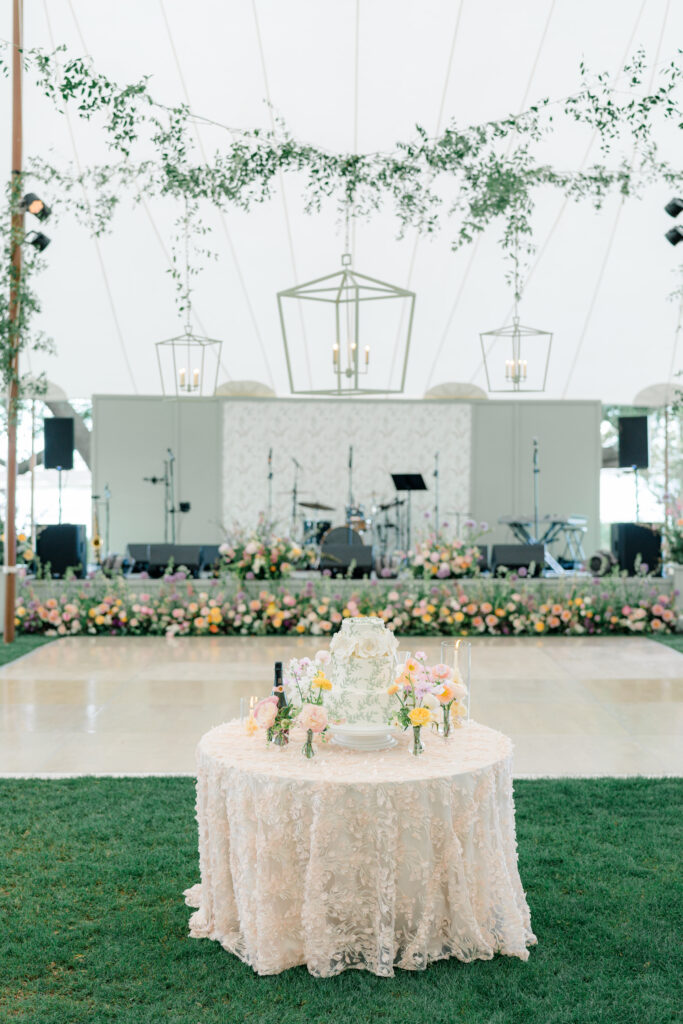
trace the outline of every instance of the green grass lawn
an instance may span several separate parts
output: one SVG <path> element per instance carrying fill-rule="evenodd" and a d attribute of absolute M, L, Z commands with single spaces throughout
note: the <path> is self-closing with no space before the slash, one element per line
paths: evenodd
<path fill-rule="evenodd" d="M 193 783 L 190 779 L 0 780 L 0 1020 L 30 1024 L 158 1024 L 290 1024 L 294 1022 L 400 1024 L 666 1024 L 681 1019 L 681 880 L 677 844 L 683 806 L 682 779 L 519 780 L 515 786 L 521 873 L 539 942 L 527 963 L 503 957 L 467 965 L 454 961 L 439 962 L 421 973 L 400 972 L 391 980 L 352 970 L 334 979 L 315 980 L 302 968 L 262 979 L 215 943 L 186 937 L 190 910 L 183 904 L 182 889 L 199 879 Z"/>
<path fill-rule="evenodd" d="M 53 638 L 41 636 L 27 635 L 17 635 L 11 644 L 5 644 L 0 635 L 0 666 L 4 665 L 24 655 L 45 644 L 53 641 Z"/>
<path fill-rule="evenodd" d="M 658 636 L 654 638 L 660 642 L 682 653 L 683 653 L 683 634 L 668 634 L 663 636 Z"/>

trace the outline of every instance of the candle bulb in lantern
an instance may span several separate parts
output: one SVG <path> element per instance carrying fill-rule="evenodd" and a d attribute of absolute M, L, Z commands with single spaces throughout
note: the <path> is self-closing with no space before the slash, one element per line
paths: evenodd
<path fill-rule="evenodd" d="M 199 369 L 196 367 L 193 371 L 193 388 L 197 389 L 199 386 Z"/>
<path fill-rule="evenodd" d="M 181 389 L 185 388 L 186 384 L 186 370 L 182 367 L 179 372 L 179 385 Z"/>
<path fill-rule="evenodd" d="M 335 368 L 338 366 L 339 358 L 339 345 L 335 344 L 333 347 L 333 365 Z"/>
<path fill-rule="evenodd" d="M 365 345 L 365 362 L 366 368 L 369 364 L 369 362 L 370 348 L 368 344 L 366 347 Z"/>

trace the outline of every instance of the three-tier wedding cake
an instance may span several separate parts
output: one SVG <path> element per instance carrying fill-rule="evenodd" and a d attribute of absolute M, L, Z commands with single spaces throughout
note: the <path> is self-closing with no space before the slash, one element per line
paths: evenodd
<path fill-rule="evenodd" d="M 327 701 L 331 720 L 337 723 L 331 726 L 334 742 L 357 749 L 375 750 L 393 745 L 394 741 L 388 723 L 396 702 L 387 692 L 394 680 L 398 642 L 379 617 L 351 617 L 344 620 L 341 630 L 333 637 L 330 645 L 332 690 Z"/>

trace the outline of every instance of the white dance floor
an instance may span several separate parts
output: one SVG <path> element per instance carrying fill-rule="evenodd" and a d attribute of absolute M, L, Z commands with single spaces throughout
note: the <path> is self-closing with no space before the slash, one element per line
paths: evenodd
<path fill-rule="evenodd" d="M 199 737 L 210 727 L 239 714 L 240 697 L 270 692 L 273 661 L 313 653 L 323 644 L 315 638 L 71 638 L 52 643 L 0 669 L 0 774 L 82 773 L 194 773 L 194 751 Z M 509 734 L 515 742 L 516 776 L 683 775 L 683 655 L 655 642 L 638 638 L 474 639 L 472 717 Z M 439 658 L 439 639 L 411 639 L 401 646 Z"/>

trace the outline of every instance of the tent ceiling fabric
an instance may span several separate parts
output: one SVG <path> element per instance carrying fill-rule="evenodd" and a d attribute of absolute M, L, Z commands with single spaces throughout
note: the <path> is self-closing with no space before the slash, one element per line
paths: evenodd
<path fill-rule="evenodd" d="M 462 8 L 450 0 L 361 0 L 358 39 L 358 149 L 383 149 L 412 136 L 415 122 L 435 130 L 443 101 L 443 123 L 453 116 L 462 124 L 500 116 L 541 96 L 562 97 L 576 89 L 580 59 L 596 70 L 617 70 L 630 40 L 652 57 L 661 39 L 660 64 L 672 59 L 683 32 L 683 5 L 660 0 L 599 4 L 589 0 L 522 0 L 463 0 Z M 96 67 L 121 82 L 151 74 L 155 96 L 168 104 L 188 99 L 194 112 L 234 127 L 270 126 L 254 10 L 256 6 L 268 87 L 274 108 L 295 136 L 341 152 L 352 149 L 354 136 L 355 1 L 321 4 L 313 0 L 238 0 L 226 5 L 213 0 L 119 0 L 104 18 L 101 6 L 78 0 L 53 0 L 25 5 L 25 45 L 51 48 L 50 35 L 74 54 L 91 53 Z M 683 344 L 672 364 L 678 304 L 666 300 L 677 284 L 678 254 L 662 237 L 671 222 L 662 209 L 669 192 L 662 186 L 628 202 L 618 217 L 619 198 L 612 197 L 601 212 L 563 201 L 560 193 L 538 193 L 534 237 L 541 253 L 526 288 L 521 306 L 524 322 L 555 333 L 546 397 L 592 398 L 628 403 L 647 384 L 667 380 L 682 366 Z M 58 357 L 32 357 L 31 372 L 41 371 L 73 398 L 99 393 L 159 393 L 154 343 L 179 329 L 167 259 L 177 210 L 169 200 L 122 207 L 97 257 L 93 241 L 59 205 L 59 195 L 44 196 L 55 210 L 45 272 L 35 281 L 44 307 L 39 326 L 55 339 Z M 224 340 L 222 379 L 255 380 L 288 393 L 275 292 L 293 285 L 293 264 L 301 282 L 338 267 L 344 234 L 333 205 L 314 217 L 303 212 L 295 176 L 284 180 L 291 248 L 281 194 L 249 213 L 204 211 L 218 259 L 205 268 L 196 286 L 194 306 L 203 333 Z M 418 292 L 406 395 L 418 397 L 440 382 L 454 380 L 485 386 L 478 334 L 509 322 L 511 299 L 498 240 L 503 225 L 492 224 L 477 246 L 451 253 L 449 224 L 434 238 L 396 240 L 397 224 L 388 210 L 356 225 L 356 266 L 363 271 Z M 25 150 L 61 164 L 75 160 L 68 123 L 34 89 L 27 75 L 25 94 Z M 577 167 L 589 138 L 568 127 L 545 144 L 549 161 Z M 108 158 L 98 129 L 70 115 L 78 159 L 83 167 Z M 0 158 L 9 169 L 9 82 L 1 89 L 4 130 Z M 209 155 L 223 142 L 223 130 L 202 126 L 201 143 Z M 382 346 L 389 372 L 394 338 L 375 344 L 376 359 Z M 5 5 L 3 38 L 10 38 L 10 5 Z M 567 379 L 581 336 L 583 340 L 571 379 Z M 671 159 L 673 144 L 664 139 L 663 153 Z M 601 159 L 596 144 L 587 163 Z"/>

